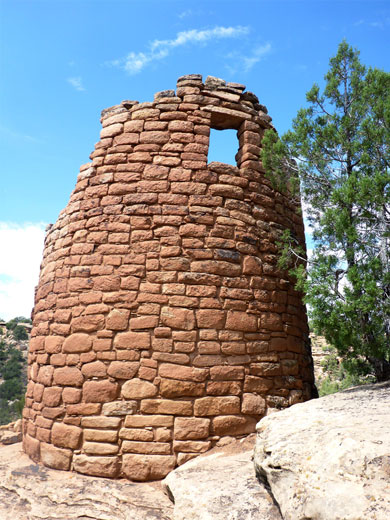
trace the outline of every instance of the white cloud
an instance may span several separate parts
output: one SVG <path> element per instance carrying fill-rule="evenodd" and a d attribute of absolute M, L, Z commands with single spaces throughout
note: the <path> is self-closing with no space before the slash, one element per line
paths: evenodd
<path fill-rule="evenodd" d="M 206 44 L 211 41 L 229 38 L 237 38 L 245 35 L 249 33 L 249 28 L 244 26 L 228 27 L 218 26 L 211 29 L 202 30 L 194 29 L 179 32 L 174 39 L 160 40 L 155 40 L 149 43 L 147 52 L 130 52 L 125 58 L 112 60 L 109 64 L 121 68 L 130 74 L 138 74 L 145 66 L 151 62 L 159 60 L 168 56 L 172 50 L 178 47 L 190 44 L 193 45 Z"/>
<path fill-rule="evenodd" d="M 82 83 L 82 79 L 79 75 L 78 77 L 73 77 L 67 78 L 67 82 L 72 86 L 78 91 L 84 91 L 86 90 L 83 85 Z"/>
<path fill-rule="evenodd" d="M 189 17 L 193 15 L 193 11 L 192 9 L 188 9 L 178 14 L 178 18 L 183 19 L 187 17 Z"/>
<path fill-rule="evenodd" d="M 26 141 L 26 142 L 37 143 L 41 144 L 42 142 L 41 140 L 29 135 L 22 132 L 16 132 L 13 130 L 2 125 L 0 125 L 0 133 L 4 135 L 8 138 Z"/>
<path fill-rule="evenodd" d="M 243 54 L 236 51 L 229 53 L 226 58 L 230 59 L 233 64 L 225 65 L 231 74 L 235 74 L 240 71 L 245 72 L 249 72 L 254 66 L 268 55 L 272 50 L 272 46 L 269 42 L 265 44 L 255 47 L 251 54 Z"/>
<path fill-rule="evenodd" d="M 21 225 L 7 222 L 0 222 L 0 242 L 1 246 L 0 265 L 0 318 L 7 320 L 22 315 L 29 318 L 33 305 L 34 289 L 38 282 L 40 262 L 41 263 L 46 225 L 42 223 L 26 223 Z"/>
<path fill-rule="evenodd" d="M 245 57 L 243 59 L 244 71 L 247 72 L 250 70 L 260 61 L 268 54 L 270 53 L 271 49 L 271 45 L 270 43 L 266 43 L 265 45 L 255 48 L 251 56 Z"/>
<path fill-rule="evenodd" d="M 383 19 L 379 20 L 368 21 L 368 20 L 361 19 L 352 24 L 356 27 L 362 26 L 363 25 L 376 29 L 382 29 L 382 31 L 385 27 L 390 25 L 390 17 L 384 17 Z"/>

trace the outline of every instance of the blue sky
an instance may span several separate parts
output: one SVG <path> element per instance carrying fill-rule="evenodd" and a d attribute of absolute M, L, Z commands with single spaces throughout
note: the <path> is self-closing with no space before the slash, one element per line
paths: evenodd
<path fill-rule="evenodd" d="M 42 250 L 42 230 L 47 223 L 55 221 L 59 212 L 65 205 L 74 186 L 80 165 L 86 162 L 99 136 L 101 110 L 124 100 L 152 101 L 154 92 L 175 87 L 177 76 L 190 73 L 215 76 L 245 84 L 267 107 L 279 132 L 287 130 L 298 109 L 305 104 L 305 93 L 315 81 L 320 83 L 342 38 L 361 51 L 361 62 L 390 71 L 390 2 L 371 0 L 209 0 L 205 1 L 151 0 L 0 0 L 0 172 L 0 317 L 10 317 L 16 314 L 29 314 L 32 303 L 33 286 L 37 283 L 39 262 Z M 227 152 L 234 144 L 234 137 L 220 136 L 210 160 L 233 161 Z M 21 240 L 30 247 L 23 255 L 17 247 Z"/>

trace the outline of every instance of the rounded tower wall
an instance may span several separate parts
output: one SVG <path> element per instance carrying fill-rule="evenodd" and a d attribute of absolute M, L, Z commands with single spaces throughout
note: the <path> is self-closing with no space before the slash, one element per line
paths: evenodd
<path fill-rule="evenodd" d="M 31 458 L 51 467 L 100 476 L 147 480 L 162 478 L 177 465 L 211 448 L 223 436 L 238 436 L 254 432 L 257 421 L 271 411 L 311 398 L 313 375 L 305 308 L 288 275 L 277 268 L 278 252 L 276 244 L 283 230 L 289 228 L 304 246 L 303 221 L 290 197 L 272 189 L 259 160 L 263 131 L 273 126 L 265 108 L 244 86 L 210 77 L 203 83 L 201 75 L 188 75 L 178 79 L 177 89 L 157 93 L 153 102 L 126 101 L 102 112 L 102 132 L 89 163 L 82 166 L 69 202 L 47 234 L 33 316 L 34 320 L 29 353 L 29 377 L 24 414 L 24 448 Z M 208 161 L 210 129 L 237 129 L 237 166 Z"/>

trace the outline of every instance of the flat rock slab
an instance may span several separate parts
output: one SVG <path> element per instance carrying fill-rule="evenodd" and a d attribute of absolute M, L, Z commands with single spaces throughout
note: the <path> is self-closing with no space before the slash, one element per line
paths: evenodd
<path fill-rule="evenodd" d="M 65 472 L 49 469 L 33 463 L 22 451 L 20 443 L 0 448 L 0 520 L 158 520 L 172 520 L 173 505 L 163 492 L 160 483 L 133 483 L 126 480 L 113 480 L 95 477 L 88 477 L 72 472 Z"/>
<path fill-rule="evenodd" d="M 285 520 L 388 520 L 390 516 L 390 382 L 354 388 L 328 396 L 297 405 L 262 419 L 259 423 L 255 452 L 255 464 L 258 472 L 268 483 Z"/>
<path fill-rule="evenodd" d="M 242 442 L 236 441 L 220 449 L 215 448 L 206 454 L 190 461 L 170 473 L 163 482 L 168 492 L 172 497 L 175 503 L 173 520 L 283 520 L 271 497 L 257 479 L 255 473 L 252 459 L 254 439 L 253 434 Z"/>

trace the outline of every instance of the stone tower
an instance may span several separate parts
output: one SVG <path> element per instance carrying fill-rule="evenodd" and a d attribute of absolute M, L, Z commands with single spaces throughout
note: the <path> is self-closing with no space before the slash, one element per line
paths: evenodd
<path fill-rule="evenodd" d="M 221 436 L 238 436 L 254 432 L 257 421 L 271 409 L 279 409 L 310 398 L 313 380 L 305 307 L 286 274 L 277 268 L 277 240 L 282 230 L 289 227 L 304 245 L 303 223 L 292 200 L 271 188 L 258 159 L 264 130 L 272 127 L 266 108 L 242 85 L 208 77 L 203 84 L 201 75 L 188 75 L 178 79 L 177 89 L 158 92 L 152 102 L 127 101 L 103 111 L 101 138 L 91 156 L 92 162 L 83 166 L 68 204 L 47 234 L 33 316 L 34 322 L 29 354 L 29 377 L 24 414 L 24 448 L 31 458 L 47 466 L 99 476 L 146 480 L 162 478 L 177 465 L 211 448 Z M 237 129 L 237 166 L 207 161 L 210 129 Z"/>

